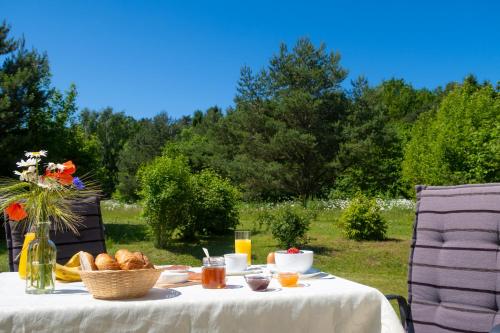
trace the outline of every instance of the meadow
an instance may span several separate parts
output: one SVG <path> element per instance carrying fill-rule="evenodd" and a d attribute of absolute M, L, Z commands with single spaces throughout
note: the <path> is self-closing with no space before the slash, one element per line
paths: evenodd
<path fill-rule="evenodd" d="M 332 274 L 378 288 L 381 292 L 407 295 L 407 267 L 414 214 L 414 208 L 400 205 L 386 206 L 382 213 L 388 222 L 388 240 L 379 242 L 373 241 L 354 241 L 345 239 L 338 224 L 341 208 L 320 204 L 314 204 L 306 208 L 315 210 L 317 218 L 312 222 L 309 233 L 310 241 L 307 248 L 315 251 L 315 267 Z M 220 255 L 234 251 L 234 239 L 232 234 L 200 239 L 194 242 L 173 241 L 166 249 L 154 249 L 147 225 L 140 217 L 141 209 L 139 205 L 126 205 L 106 200 L 101 206 L 106 230 L 106 243 L 108 251 L 112 253 L 121 248 L 127 248 L 131 250 L 139 250 L 147 254 L 154 263 L 161 264 L 183 264 L 200 266 L 202 255 L 202 246 L 209 248 L 211 255 Z M 240 213 L 240 222 L 239 229 L 253 229 L 252 241 L 253 263 L 265 263 L 267 254 L 279 248 L 266 227 L 258 228 L 257 217 L 262 211 L 275 209 L 276 205 L 254 204 L 242 204 L 239 209 Z M 0 271 L 8 271 L 7 252 L 3 237 L 0 241 Z"/>

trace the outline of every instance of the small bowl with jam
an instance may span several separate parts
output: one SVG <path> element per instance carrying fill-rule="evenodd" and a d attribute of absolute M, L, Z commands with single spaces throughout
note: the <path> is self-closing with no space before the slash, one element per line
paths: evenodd
<path fill-rule="evenodd" d="M 282 287 L 295 287 L 298 285 L 299 275 L 297 272 L 293 271 L 281 271 L 279 272 L 278 273 L 278 280 Z"/>
<path fill-rule="evenodd" d="M 272 277 L 270 274 L 248 274 L 250 275 L 245 275 L 245 280 L 249 287 L 254 291 L 266 291 L 271 281 Z"/>

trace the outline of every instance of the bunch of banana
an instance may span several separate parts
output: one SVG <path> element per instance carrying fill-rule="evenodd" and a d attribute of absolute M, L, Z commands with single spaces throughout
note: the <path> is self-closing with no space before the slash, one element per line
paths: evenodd
<path fill-rule="evenodd" d="M 65 265 L 56 264 L 56 268 L 55 270 L 57 279 L 62 281 L 69 282 L 82 281 L 79 273 L 80 269 L 80 251 L 79 253 L 74 254 Z"/>

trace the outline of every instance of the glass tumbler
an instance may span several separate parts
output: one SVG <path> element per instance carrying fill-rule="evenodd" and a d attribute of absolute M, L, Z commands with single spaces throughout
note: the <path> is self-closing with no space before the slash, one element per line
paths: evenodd
<path fill-rule="evenodd" d="M 247 263 L 249 267 L 251 264 L 251 232 L 248 230 L 238 230 L 236 231 L 235 232 L 235 253 L 246 253 L 247 255 Z"/>

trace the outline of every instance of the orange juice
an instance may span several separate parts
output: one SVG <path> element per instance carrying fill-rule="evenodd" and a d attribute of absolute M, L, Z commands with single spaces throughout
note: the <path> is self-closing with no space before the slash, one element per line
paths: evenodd
<path fill-rule="evenodd" d="M 280 283 L 283 287 L 295 287 L 297 284 L 299 277 L 297 273 L 285 272 L 282 272 L 278 273 L 278 279 Z"/>
<path fill-rule="evenodd" d="M 251 263 L 251 240 L 249 239 L 235 239 L 235 253 L 246 253 L 247 255 L 247 263 L 250 267 Z"/>
<path fill-rule="evenodd" d="M 30 242 L 35 239 L 35 234 L 34 232 L 30 232 L 25 234 L 25 237 L 20 257 L 18 273 L 21 279 L 25 279 L 26 277 L 27 258 L 27 254 L 28 248 Z"/>

